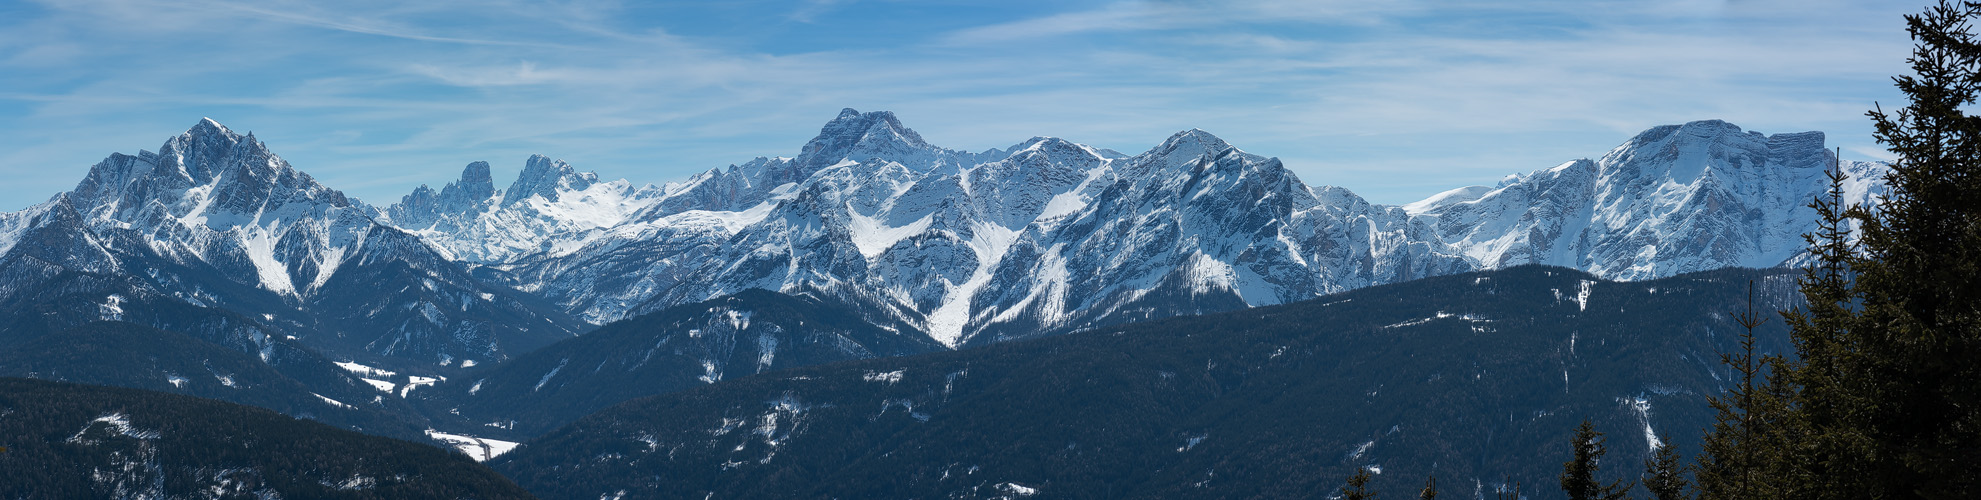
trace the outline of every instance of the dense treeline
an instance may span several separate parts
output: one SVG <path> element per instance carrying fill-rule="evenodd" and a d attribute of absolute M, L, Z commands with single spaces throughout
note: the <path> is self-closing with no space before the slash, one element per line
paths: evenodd
<path fill-rule="evenodd" d="M 272 494 L 284 498 L 532 498 L 529 494 L 505 478 L 459 454 L 431 446 L 356 433 L 254 407 L 165 393 L 0 377 L 0 467 L 0 498 L 258 498 Z"/>

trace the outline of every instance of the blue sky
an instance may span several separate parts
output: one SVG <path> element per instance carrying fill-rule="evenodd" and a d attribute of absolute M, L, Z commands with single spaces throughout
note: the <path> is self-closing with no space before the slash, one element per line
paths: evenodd
<path fill-rule="evenodd" d="M 152 149 L 206 116 L 256 136 L 321 182 L 377 205 L 389 204 L 420 184 L 443 185 L 471 161 L 488 160 L 504 185 L 534 152 L 559 158 L 603 176 L 657 184 L 760 156 L 791 156 L 842 108 L 894 111 L 933 144 L 972 151 L 1008 146 L 1041 134 L 1137 154 L 1181 129 L 1202 128 L 1251 153 L 1279 157 L 1309 184 L 1344 186 L 1377 203 L 1397 204 L 1582 157 L 1596 157 L 1649 126 L 1715 118 L 1767 133 L 1823 130 L 1847 158 L 1883 159 L 1863 112 L 1877 102 L 1900 105 L 1888 77 L 1903 72 L 1910 44 L 1900 16 L 1920 11 L 1925 1 L 1752 0 L 1604 1 L 997 1 L 740 0 L 727 2 L 291 1 L 0 0 L 0 185 L 0 210 L 17 210 L 73 187 L 90 166 L 111 153 Z"/>

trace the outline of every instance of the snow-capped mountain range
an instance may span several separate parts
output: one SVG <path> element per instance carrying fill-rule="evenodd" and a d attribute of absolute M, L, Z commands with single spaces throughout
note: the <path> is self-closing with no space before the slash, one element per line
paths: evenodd
<path fill-rule="evenodd" d="M 0 217 L 0 303 L 29 304 L 49 294 L 110 289 L 103 284 L 117 282 L 116 292 L 172 297 L 196 306 L 222 308 L 265 321 L 260 330 L 289 332 L 306 345 L 349 359 L 393 359 L 443 366 L 470 360 L 493 361 L 567 337 L 586 327 L 530 295 L 485 283 L 422 240 L 372 217 L 375 210 L 322 185 L 275 155 L 251 135 L 240 135 L 211 120 L 205 120 L 166 142 L 157 153 L 114 154 L 93 167 L 76 189 L 23 211 Z M 66 323 L 113 318 L 119 296 L 105 294 L 103 318 L 67 318 Z M 10 308 L 10 313 L 31 314 L 24 308 Z"/>
<path fill-rule="evenodd" d="M 35 287 L 21 276 L 74 272 L 141 274 L 166 293 L 208 304 L 241 303 L 240 293 L 297 308 L 333 335 L 364 335 L 339 345 L 381 357 L 497 359 L 517 345 L 541 341 L 605 322 L 756 288 L 813 294 L 865 310 L 952 347 L 1160 317 L 1282 303 L 1376 284 L 1527 263 L 1566 265 L 1612 279 L 1644 279 L 1727 266 L 1771 267 L 1795 258 L 1814 217 L 1803 205 L 1825 188 L 1824 170 L 1834 162 L 1819 132 L 1767 136 L 1713 120 L 1651 129 L 1600 157 L 1512 176 L 1495 187 L 1464 187 L 1403 207 L 1373 204 L 1340 187 L 1306 185 L 1276 159 L 1246 153 L 1199 129 L 1181 132 L 1135 156 L 1043 136 L 974 154 L 930 145 L 890 113 L 847 110 L 830 121 L 795 157 L 763 157 L 661 186 L 602 180 L 548 157 L 534 155 L 508 189 L 497 190 L 485 162 L 470 163 L 459 180 L 436 191 L 423 185 L 390 207 L 375 209 L 318 184 L 254 141 L 206 119 L 153 154 L 115 155 L 96 166 L 75 190 L 29 210 L 0 216 L 0 298 Z M 1883 164 L 1843 162 L 1855 201 L 1875 193 Z M 80 234 L 59 251 L 28 251 L 52 244 L 31 235 L 59 220 L 73 220 Z"/>

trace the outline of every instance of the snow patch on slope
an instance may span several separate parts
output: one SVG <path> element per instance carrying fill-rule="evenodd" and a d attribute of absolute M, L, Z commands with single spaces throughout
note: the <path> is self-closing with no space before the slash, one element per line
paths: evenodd
<path fill-rule="evenodd" d="M 851 219 L 848 229 L 853 243 L 862 255 L 870 261 L 876 259 L 884 252 L 902 240 L 925 232 L 932 221 L 934 214 L 930 214 L 906 225 L 895 227 L 888 226 L 881 220 L 861 214 L 849 205 L 846 210 Z"/>
<path fill-rule="evenodd" d="M 484 462 L 506 453 L 516 448 L 520 443 L 466 435 L 440 432 L 432 429 L 426 429 L 425 434 L 431 439 L 442 442 L 454 447 L 478 462 Z"/>
<path fill-rule="evenodd" d="M 260 284 L 264 289 L 283 295 L 295 296 L 297 292 L 291 280 L 285 264 L 275 259 L 275 246 L 280 237 L 272 229 L 255 226 L 248 226 L 240 229 L 239 241 L 248 258 L 257 271 Z"/>

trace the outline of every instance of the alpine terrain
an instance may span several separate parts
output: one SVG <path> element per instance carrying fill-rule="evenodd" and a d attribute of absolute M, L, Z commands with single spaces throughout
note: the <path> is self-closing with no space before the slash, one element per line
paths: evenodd
<path fill-rule="evenodd" d="M 114 154 L 91 168 L 76 188 L 19 212 L 0 213 L 0 374 L 153 389 L 250 404 L 373 434 L 442 441 L 480 460 L 623 400 L 808 365 L 943 351 L 1172 317 L 1293 303 L 1368 287 L 1532 263 L 1570 267 L 1604 280 L 1650 280 L 1731 266 L 1765 268 L 1798 262 L 1814 215 L 1802 205 L 1824 189 L 1823 172 L 1835 164 L 1852 177 L 1847 202 L 1878 194 L 1882 163 L 1837 162 L 1817 132 L 1765 135 L 1715 120 L 1652 128 L 1600 157 L 1508 177 L 1496 187 L 1465 187 L 1401 207 L 1371 203 L 1341 187 L 1307 185 L 1276 159 L 1247 153 L 1202 130 L 1182 131 L 1133 156 L 1046 136 L 975 153 L 930 145 L 891 113 L 846 109 L 791 157 L 761 157 L 659 186 L 606 180 L 544 155 L 527 158 L 518 177 L 499 190 L 486 162 L 469 163 L 458 180 L 438 189 L 422 186 L 384 209 L 348 197 L 294 168 L 254 137 L 204 119 L 152 152 Z"/>
<path fill-rule="evenodd" d="M 906 322 L 947 347 L 1058 333 L 1130 321 L 1282 303 L 1377 284 L 1526 263 L 1565 265 L 1611 279 L 1647 279 L 1728 266 L 1773 267 L 1795 259 L 1814 214 L 1802 206 L 1823 188 L 1823 172 L 1836 162 L 1817 132 L 1768 136 L 1714 120 L 1651 129 L 1601 157 L 1510 177 L 1499 186 L 1463 188 L 1401 207 L 1371 204 L 1343 188 L 1306 185 L 1275 159 L 1248 154 L 1201 130 L 1183 131 L 1133 157 L 1054 138 L 1033 138 L 1005 149 L 970 153 L 931 146 L 890 113 L 847 110 L 827 124 L 795 157 L 761 158 L 658 187 L 602 181 L 544 157 L 532 157 L 516 182 L 499 192 L 479 162 L 437 194 L 424 186 L 387 210 L 393 222 L 464 259 L 482 275 L 539 295 L 586 321 L 601 323 L 752 289 L 807 290 Z M 1854 200 L 1868 200 L 1883 165 L 1844 161 Z"/>

